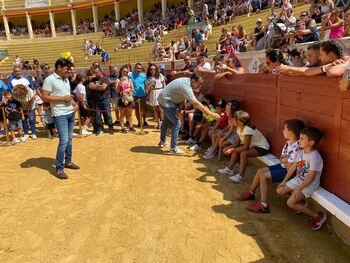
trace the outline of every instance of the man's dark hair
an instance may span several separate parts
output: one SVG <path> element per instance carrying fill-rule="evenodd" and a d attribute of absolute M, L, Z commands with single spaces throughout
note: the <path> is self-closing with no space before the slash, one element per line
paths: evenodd
<path fill-rule="evenodd" d="M 268 57 L 270 61 L 274 63 L 278 61 L 279 62 L 284 64 L 285 62 L 283 57 L 283 53 L 280 51 L 276 49 L 270 49 L 266 51 L 266 57 Z"/>
<path fill-rule="evenodd" d="M 135 65 L 135 69 L 137 66 L 141 66 L 142 68 L 142 64 L 140 63 L 136 63 Z"/>
<path fill-rule="evenodd" d="M 315 143 L 314 145 L 318 144 L 321 139 L 322 139 L 323 135 L 321 131 L 317 128 L 313 127 L 305 127 L 300 133 L 308 137 L 309 140 L 313 140 Z"/>
<path fill-rule="evenodd" d="M 340 59 L 344 58 L 345 53 L 344 55 L 345 48 L 342 42 L 341 41 L 332 39 L 321 43 L 320 46 L 321 49 L 327 54 L 328 54 L 331 52 L 333 53 Z"/>
<path fill-rule="evenodd" d="M 305 125 L 303 121 L 296 119 L 288 119 L 290 120 L 286 120 L 284 124 L 285 124 L 287 129 L 293 133 L 296 137 L 297 138 L 301 137 L 300 136 L 300 132 L 305 128 Z"/>
<path fill-rule="evenodd" d="M 61 67 L 73 67 L 74 65 L 71 61 L 66 59 L 61 58 L 57 60 L 56 59 L 55 65 L 55 69 L 58 69 L 59 65 Z"/>
<path fill-rule="evenodd" d="M 194 72 L 191 77 L 190 79 L 193 80 L 198 81 L 202 78 L 201 77 L 198 73 Z"/>
<path fill-rule="evenodd" d="M 314 43 L 313 43 L 309 45 L 308 44 L 307 50 L 312 50 L 310 49 L 317 51 L 321 50 L 320 49 L 320 45 L 321 46 L 320 42 L 316 42 Z"/>

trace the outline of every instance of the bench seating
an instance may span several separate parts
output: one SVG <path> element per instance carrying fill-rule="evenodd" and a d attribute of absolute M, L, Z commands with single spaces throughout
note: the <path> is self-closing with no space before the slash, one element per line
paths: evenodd
<path fill-rule="evenodd" d="M 329 192 L 325 188 L 320 187 L 317 191 L 312 194 L 311 198 L 341 221 L 343 223 L 350 228 L 350 205 L 345 202 L 335 195 Z M 271 154 L 270 154 L 256 158 L 264 163 L 269 166 L 274 165 L 280 163 L 278 158 Z"/>

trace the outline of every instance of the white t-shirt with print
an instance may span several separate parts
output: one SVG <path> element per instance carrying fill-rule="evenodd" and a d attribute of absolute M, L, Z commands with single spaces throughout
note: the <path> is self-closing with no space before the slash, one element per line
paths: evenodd
<path fill-rule="evenodd" d="M 297 164 L 296 175 L 296 180 L 301 183 L 309 176 L 309 172 L 312 171 L 316 171 L 316 175 L 314 179 L 310 185 L 307 187 L 313 187 L 315 190 L 320 184 L 320 178 L 322 173 L 323 165 L 323 160 L 321 156 L 317 150 L 315 150 L 310 153 L 305 153 L 303 149 L 302 149 L 300 150 L 299 150 L 296 157 L 295 162 Z"/>
<path fill-rule="evenodd" d="M 200 64 L 199 66 L 200 68 L 204 68 L 210 70 L 211 70 L 211 66 L 209 62 L 205 62 L 204 64 Z"/>
<path fill-rule="evenodd" d="M 247 126 L 246 125 L 242 131 L 240 128 L 237 128 L 237 133 L 240 139 L 242 145 L 244 142 L 244 136 L 247 135 L 251 135 L 251 137 L 250 148 L 257 147 L 263 148 L 264 149 L 269 150 L 270 147 L 269 144 L 266 139 L 258 129 L 252 129 L 251 127 Z"/>
<path fill-rule="evenodd" d="M 83 94 L 84 102 L 86 102 L 86 89 L 84 85 L 80 84 L 78 84 L 75 89 L 74 92 L 77 96 L 80 96 L 80 94 Z"/>
<path fill-rule="evenodd" d="M 287 157 L 288 161 L 288 163 L 292 164 L 294 163 L 298 152 L 300 148 L 299 145 L 299 141 L 294 142 L 293 144 L 288 140 L 284 146 L 282 150 L 281 156 L 283 157 Z M 281 163 L 281 165 L 284 169 L 285 168 L 287 167 L 285 165 Z"/>

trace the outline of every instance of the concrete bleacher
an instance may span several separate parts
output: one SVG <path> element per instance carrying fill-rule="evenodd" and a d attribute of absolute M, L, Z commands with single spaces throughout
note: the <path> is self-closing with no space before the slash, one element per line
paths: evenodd
<path fill-rule="evenodd" d="M 144 42 L 140 48 L 127 49 L 116 52 L 113 50 L 119 45 L 119 39 L 114 37 L 108 38 L 104 38 L 101 33 L 93 33 L 74 36 L 66 33 L 62 34 L 58 33 L 56 38 L 37 37 L 31 40 L 23 38 L 0 42 L 0 49 L 8 49 L 8 59 L 1 62 L 1 72 L 11 72 L 13 60 L 16 54 L 22 58 L 27 58 L 30 62 L 35 57 L 41 62 L 45 62 L 52 65 L 62 52 L 69 50 L 72 54 L 77 68 L 86 68 L 90 66 L 92 62 L 98 60 L 99 56 L 88 57 L 86 60 L 82 44 L 84 39 L 90 39 L 101 44 L 104 49 L 109 53 L 112 63 L 119 65 L 127 63 L 133 64 L 137 62 L 148 63 L 151 59 L 151 53 L 154 46 L 154 42 Z M 252 32 L 255 26 L 257 18 L 265 19 L 270 14 L 270 10 L 265 10 L 259 14 L 255 14 L 249 17 L 245 16 L 237 17 L 236 20 L 223 26 L 213 28 L 213 33 L 206 43 L 210 54 L 215 55 L 216 43 L 221 33 L 222 27 L 230 28 L 234 25 L 243 25 L 247 33 Z M 162 44 L 167 45 L 173 40 L 178 40 L 179 38 L 187 36 L 186 26 L 169 32 L 166 36 L 162 37 Z M 309 4 L 295 7 L 295 15 L 299 16 L 300 12 L 309 9 Z"/>

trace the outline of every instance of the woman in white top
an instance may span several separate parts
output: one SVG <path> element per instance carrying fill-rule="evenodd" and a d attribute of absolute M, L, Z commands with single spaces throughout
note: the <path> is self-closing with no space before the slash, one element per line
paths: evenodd
<path fill-rule="evenodd" d="M 244 174 L 247 167 L 247 161 L 249 157 L 254 157 L 263 156 L 269 153 L 270 146 L 266 139 L 259 130 L 250 124 L 250 117 L 248 113 L 240 110 L 240 111 L 235 112 L 234 118 L 237 129 L 236 143 L 239 147 L 231 148 L 224 152 L 227 155 L 231 155 L 231 159 L 228 167 L 223 168 L 218 170 L 219 173 L 233 175 L 229 177 L 233 182 L 237 183 L 241 183 L 243 179 Z M 240 161 L 239 173 L 234 175 L 233 174 L 233 169 L 238 160 Z"/>
<path fill-rule="evenodd" d="M 83 128 L 82 129 L 82 135 L 86 135 L 87 136 L 93 134 L 87 130 L 89 124 L 91 120 L 90 115 L 91 115 L 88 109 L 87 105 L 86 92 L 86 88 L 83 84 L 84 80 L 84 78 L 82 74 L 77 74 L 75 79 L 78 84 L 75 89 L 74 92 L 77 101 L 79 105 L 79 109 L 80 117 L 82 121 Z"/>
<path fill-rule="evenodd" d="M 159 74 L 159 69 L 157 65 L 153 64 L 150 64 L 147 73 L 146 89 L 147 95 L 147 104 L 153 107 L 154 117 L 155 119 L 157 124 L 156 129 L 160 128 L 161 121 L 163 120 L 163 112 L 158 103 L 157 98 L 160 93 L 165 86 L 165 80 L 164 76 L 160 73 Z"/>

